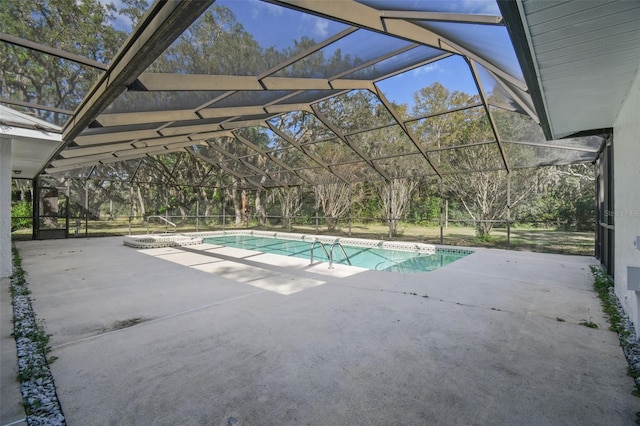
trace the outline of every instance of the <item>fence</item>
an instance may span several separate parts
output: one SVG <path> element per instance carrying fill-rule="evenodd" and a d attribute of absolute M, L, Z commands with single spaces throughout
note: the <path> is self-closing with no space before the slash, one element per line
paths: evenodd
<path fill-rule="evenodd" d="M 398 220 L 396 235 L 389 235 L 388 219 L 369 217 L 350 217 L 327 221 L 327 217 L 312 215 L 297 215 L 289 218 L 276 215 L 266 215 L 261 219 L 254 215 L 247 215 L 238 224 L 234 215 L 225 214 L 203 215 L 173 215 L 166 214 L 147 216 L 111 216 L 92 218 L 75 216 L 70 218 L 69 238 L 175 232 L 194 232 L 239 229 L 253 229 L 320 234 L 328 234 L 389 240 L 390 239 L 472 247 L 485 247 L 586 255 L 594 255 L 594 231 L 577 231 L 576 228 L 588 228 L 594 224 L 571 224 L 557 220 L 551 221 L 493 220 L 491 233 L 480 237 L 476 231 L 478 222 L 468 219 L 435 220 L 431 219 L 408 219 Z M 24 228 L 14 233 L 16 239 L 31 239 L 31 229 Z M 329 222 L 335 223 L 334 227 L 330 229 Z"/>
<path fill-rule="evenodd" d="M 510 204 L 509 179 L 499 184 L 506 187 L 506 198 L 500 198 L 498 208 L 504 209 L 503 217 L 489 221 L 473 221 L 455 199 L 449 200 L 443 190 L 443 181 L 425 181 L 418 189 L 414 198 L 409 200 L 408 218 L 367 217 L 366 214 L 392 216 L 391 200 L 378 199 L 373 186 L 360 188 L 361 201 L 352 201 L 353 189 L 348 187 L 348 205 L 339 218 L 320 215 L 325 206 L 320 194 L 309 188 L 270 189 L 261 192 L 230 189 L 210 189 L 196 194 L 191 187 L 187 201 L 179 197 L 180 190 L 161 184 L 144 186 L 122 182 L 46 177 L 41 185 L 57 189 L 66 194 L 65 205 L 68 209 L 68 237 L 75 238 L 93 236 L 218 230 L 243 228 L 366 237 L 380 239 L 395 239 L 454 245 L 496 247 L 510 249 L 523 249 L 593 255 L 594 240 L 593 223 L 584 222 L 589 215 L 575 215 L 575 219 L 585 223 L 571 223 L 560 220 L 534 221 L 536 209 L 514 210 Z M 14 233 L 14 238 L 29 238 L 33 233 L 26 227 Z M 364 195 L 373 201 L 368 204 L 361 202 Z M 285 217 L 280 213 L 287 211 L 296 212 Z M 57 213 L 49 213 L 48 219 Z"/>

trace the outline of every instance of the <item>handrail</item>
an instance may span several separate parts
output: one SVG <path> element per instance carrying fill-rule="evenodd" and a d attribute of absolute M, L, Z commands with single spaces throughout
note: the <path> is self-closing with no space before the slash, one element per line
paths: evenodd
<path fill-rule="evenodd" d="M 319 240 L 315 240 L 311 245 L 310 254 L 310 265 L 313 264 L 313 258 L 314 256 L 313 251 L 316 245 L 316 244 L 320 244 L 321 247 L 324 251 L 328 259 L 330 256 L 326 249 L 325 245 L 320 241 Z"/>
<path fill-rule="evenodd" d="M 343 247 L 340 243 L 336 241 L 330 246 L 329 257 L 329 269 L 332 269 L 333 259 L 333 251 L 336 246 L 337 246 L 341 249 L 343 254 L 349 265 L 351 265 L 351 264 L 350 260 Z"/>
<path fill-rule="evenodd" d="M 147 234 L 149 234 L 149 227 L 150 229 L 149 219 L 156 218 L 160 219 L 165 222 L 165 223 L 174 227 L 173 232 L 175 233 L 177 226 L 176 224 L 159 215 L 150 215 L 152 216 L 148 216 L 146 220 L 147 220 L 148 225 L 147 226 Z"/>

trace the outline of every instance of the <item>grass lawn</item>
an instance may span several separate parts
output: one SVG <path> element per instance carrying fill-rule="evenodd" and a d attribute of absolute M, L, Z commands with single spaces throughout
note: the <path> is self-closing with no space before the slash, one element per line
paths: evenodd
<path fill-rule="evenodd" d="M 511 228 L 510 249 L 517 250 L 593 256 L 595 245 L 594 232 L 563 231 L 550 228 Z M 485 241 L 477 239 L 474 227 L 462 227 L 454 226 L 443 230 L 443 244 L 457 246 L 500 248 L 507 249 L 507 232 L 505 228 L 497 228 L 493 230 L 489 239 Z M 400 234 L 393 239 L 398 240 L 440 244 L 440 228 L 420 226 L 411 224 L 400 224 Z M 388 228 L 383 225 L 369 224 L 365 225 L 355 224 L 352 227 L 351 235 L 355 237 L 382 239 L 388 239 Z M 307 227 L 294 227 L 293 232 L 315 232 L 315 227 L 309 226 Z M 343 227 L 333 234 L 348 235 L 348 227 Z M 325 233 L 321 228 L 319 233 Z"/>
<path fill-rule="evenodd" d="M 594 232 L 581 232 L 558 230 L 551 228 L 511 228 L 510 249 L 518 250 L 594 256 Z M 125 219 L 108 221 L 89 221 L 87 230 L 83 221 L 79 229 L 79 237 L 87 236 L 92 237 L 134 234 L 146 234 L 148 229 L 152 233 L 170 232 L 174 229 L 155 223 L 147 227 L 147 223 L 139 221 L 130 223 Z M 487 240 L 476 239 L 475 227 L 450 226 L 443 230 L 443 244 L 458 246 L 498 248 L 507 249 L 507 233 L 505 228 L 495 228 Z M 440 228 L 436 226 L 421 226 L 413 224 L 401 223 L 399 227 L 399 235 L 392 239 L 398 240 L 440 244 Z M 387 226 L 379 223 L 368 224 L 354 223 L 351 228 L 351 236 L 360 238 L 389 239 Z M 315 233 L 315 225 L 295 225 L 290 232 L 307 233 Z M 13 239 L 24 240 L 31 238 L 31 229 L 17 230 L 12 235 Z M 198 230 L 202 231 L 223 229 L 219 224 L 207 225 L 204 220 L 199 222 Z M 194 222 L 178 226 L 175 232 L 192 232 L 197 230 Z M 342 225 L 329 234 L 348 236 L 348 225 Z M 276 231 L 288 231 L 280 226 L 270 226 L 266 229 Z M 319 234 L 328 234 L 326 227 L 319 227 Z M 69 237 L 74 237 L 75 229 L 72 225 Z M 225 229 L 239 228 L 228 224 Z M 239 229 L 250 229 L 242 225 Z"/>

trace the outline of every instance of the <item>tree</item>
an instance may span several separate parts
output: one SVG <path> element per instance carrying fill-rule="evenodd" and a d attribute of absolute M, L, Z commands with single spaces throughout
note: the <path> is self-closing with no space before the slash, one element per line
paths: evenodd
<path fill-rule="evenodd" d="M 530 169 L 523 172 L 512 172 L 510 176 L 504 171 L 490 171 L 471 173 L 464 173 L 448 176 L 444 182 L 445 192 L 460 201 L 466 212 L 476 224 L 477 236 L 482 239 L 489 236 L 496 223 L 505 219 L 508 208 L 514 208 L 531 196 L 537 187 L 537 181 L 540 177 L 535 169 Z M 510 205 L 507 201 L 507 179 L 510 179 Z"/>
<path fill-rule="evenodd" d="M 533 168 L 511 173 L 510 180 L 510 206 L 507 201 L 507 174 L 499 147 L 494 137 L 484 108 L 472 107 L 423 119 L 415 127 L 423 145 L 429 151 L 429 157 L 445 175 L 444 188 L 448 196 L 460 201 L 465 211 L 475 223 L 478 237 L 483 238 L 489 235 L 496 222 L 505 219 L 507 210 L 516 206 L 530 197 L 536 187 L 537 181 L 543 178 L 543 173 Z M 478 101 L 478 97 L 455 91 L 451 92 L 439 84 L 435 83 L 431 86 L 421 89 L 416 95 L 416 106 L 413 114 L 429 114 L 465 107 Z M 506 133 L 500 135 L 511 140 L 533 140 L 535 128 L 530 125 L 531 120 L 521 114 L 505 114 L 498 110 L 494 116 Z M 514 145 L 507 154 L 508 161 L 518 164 L 527 164 L 526 156 L 531 153 Z"/>
<path fill-rule="evenodd" d="M 290 230 L 292 218 L 298 214 L 302 207 L 302 197 L 303 191 L 302 187 L 285 187 L 283 188 L 277 188 L 276 191 L 277 196 L 280 202 L 281 210 L 281 215 L 283 219 L 283 223 L 286 228 Z"/>
<path fill-rule="evenodd" d="M 412 192 L 417 188 L 417 181 L 409 179 L 394 179 L 390 181 L 384 181 L 377 186 L 378 191 L 388 224 L 390 237 L 397 235 L 397 227 L 398 221 L 404 217 L 408 211 Z"/>
<path fill-rule="evenodd" d="M 412 110 L 412 116 L 424 116 L 432 114 L 439 114 L 418 121 L 411 127 L 419 137 L 424 150 L 440 149 L 446 147 L 456 146 L 476 142 L 488 141 L 493 139 L 484 110 L 480 107 L 469 108 L 448 113 L 444 112 L 477 103 L 479 99 L 478 95 L 472 96 L 463 92 L 455 91 L 451 92 L 439 83 L 433 83 L 432 85 L 422 88 L 414 94 L 415 104 Z"/>
<path fill-rule="evenodd" d="M 119 14 L 131 22 L 131 27 L 134 28 L 138 23 L 148 8 L 148 4 L 146 0 L 120 0 L 121 7 L 118 11 Z"/>
<path fill-rule="evenodd" d="M 335 181 L 330 183 L 317 184 L 314 188 L 317 202 L 322 210 L 327 224 L 328 231 L 335 231 L 338 222 L 349 210 L 351 203 L 351 192 L 349 184 L 339 181 Z"/>
<path fill-rule="evenodd" d="M 515 212 L 519 219 L 524 221 L 554 223 L 564 223 L 567 227 L 579 230 L 592 230 L 595 213 L 595 196 L 594 189 L 595 173 L 591 164 L 576 164 L 563 166 L 549 167 L 542 170 L 546 178 L 540 182 L 537 193 L 528 203 L 520 205 Z"/>

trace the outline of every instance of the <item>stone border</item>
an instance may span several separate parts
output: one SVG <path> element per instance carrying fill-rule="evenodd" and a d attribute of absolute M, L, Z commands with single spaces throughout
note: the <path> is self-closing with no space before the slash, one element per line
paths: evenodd
<path fill-rule="evenodd" d="M 223 231 L 194 232 L 179 234 L 154 234 L 131 236 L 124 237 L 124 245 L 135 248 L 142 249 L 193 245 L 202 243 L 204 238 L 232 235 L 249 235 L 262 237 L 313 242 L 319 241 L 325 244 L 332 244 L 338 242 L 344 245 L 351 246 L 388 249 L 392 250 L 416 252 L 426 254 L 446 253 L 471 255 L 474 250 L 438 246 L 430 244 L 396 241 L 373 240 L 367 239 L 323 235 L 288 233 L 279 232 L 248 230 L 229 230 Z"/>
<path fill-rule="evenodd" d="M 640 339 L 636 338 L 636 331 L 633 323 L 626 313 L 615 292 L 615 287 L 611 286 L 608 290 L 608 294 L 615 305 L 621 319 L 620 327 L 625 331 L 623 333 L 619 328 L 617 332 L 620 344 L 630 369 L 629 374 L 633 378 L 636 389 L 633 393 L 635 396 L 640 397 Z M 638 416 L 640 419 L 640 411 L 638 411 Z M 610 318 L 608 323 L 612 324 Z"/>
<path fill-rule="evenodd" d="M 18 377 L 20 381 L 20 387 L 28 425 L 66 426 L 66 421 L 57 394 L 53 377 L 50 370 L 47 354 L 50 349 L 48 345 L 49 336 L 45 331 L 42 323 L 38 322 L 29 296 L 28 283 L 26 282 L 17 250 L 13 247 L 13 273 L 11 277 L 11 292 L 12 296 L 14 336 L 16 341 L 18 364 Z"/>

